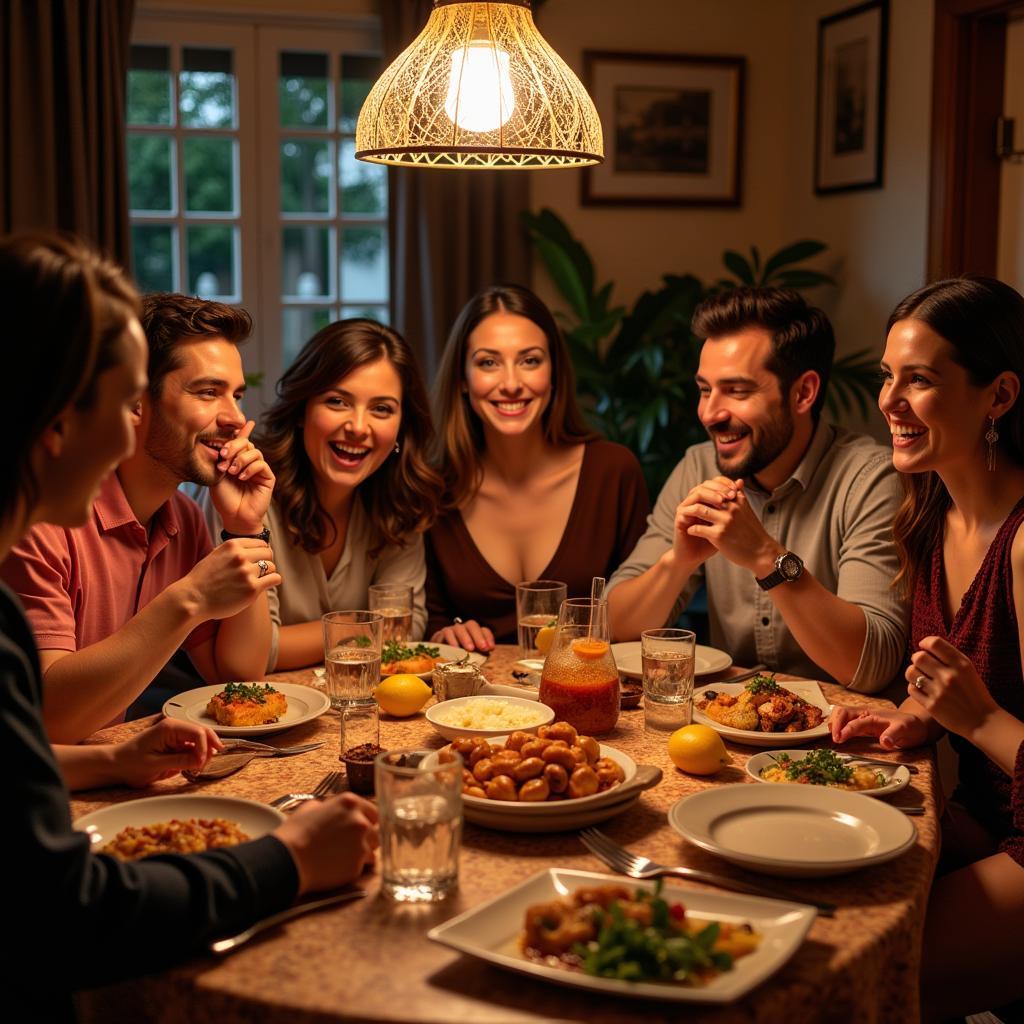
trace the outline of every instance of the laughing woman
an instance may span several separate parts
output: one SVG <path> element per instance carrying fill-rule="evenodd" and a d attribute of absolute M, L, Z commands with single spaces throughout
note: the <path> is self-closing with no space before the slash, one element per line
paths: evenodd
<path fill-rule="evenodd" d="M 478 294 L 462 310 L 451 332 L 437 374 L 435 411 L 440 437 L 438 464 L 445 482 L 444 510 L 428 536 L 428 630 L 434 640 L 488 651 L 495 642 L 516 642 L 515 583 L 542 578 L 566 582 L 569 596 L 586 596 L 595 575 L 609 577 L 644 531 L 649 499 L 639 462 L 626 448 L 597 438 L 586 425 L 575 400 L 574 376 L 567 346 L 549 310 L 532 292 L 517 286 L 494 286 Z"/>
<path fill-rule="evenodd" d="M 335 609 L 366 609 L 370 584 L 409 584 L 414 591 L 412 638 L 421 638 L 426 621 L 423 531 L 433 522 L 441 481 L 423 455 L 432 435 L 428 400 L 413 353 L 399 333 L 370 319 L 349 319 L 330 324 L 311 338 L 277 385 L 278 401 L 270 408 L 254 438 L 277 477 L 268 524 L 282 583 L 267 594 L 273 628 L 269 670 L 289 670 L 323 661 L 322 615 Z M 213 531 L 220 529 L 204 496 L 203 504 Z"/>
<path fill-rule="evenodd" d="M 909 695 L 897 712 L 868 712 L 838 707 L 830 723 L 835 742 L 871 735 L 890 751 L 934 741 L 946 730 L 959 756 L 959 786 L 943 817 L 942 862 L 930 899 L 924 935 L 921 996 L 925 1020 L 953 1019 L 1021 999 L 1020 938 L 1024 931 L 1024 512 L 1024 298 L 1006 284 L 983 278 L 964 278 L 931 284 L 903 300 L 890 317 L 879 405 L 891 429 L 894 466 L 905 475 L 906 496 L 893 526 L 901 564 L 896 583 L 912 601 L 912 659 L 906 674 Z"/>

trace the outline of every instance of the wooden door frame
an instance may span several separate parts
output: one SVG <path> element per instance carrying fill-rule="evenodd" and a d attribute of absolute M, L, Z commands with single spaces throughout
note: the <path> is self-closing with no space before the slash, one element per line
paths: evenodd
<path fill-rule="evenodd" d="M 1021 0 L 935 0 L 934 24 L 931 167 L 929 212 L 928 275 L 930 280 L 971 272 L 996 276 L 1001 160 L 995 155 L 995 123 L 1003 108 L 1007 14 L 1021 5 Z"/>

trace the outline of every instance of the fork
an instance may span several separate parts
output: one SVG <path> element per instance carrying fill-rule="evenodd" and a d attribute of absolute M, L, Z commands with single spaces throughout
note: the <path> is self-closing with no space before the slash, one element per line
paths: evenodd
<path fill-rule="evenodd" d="M 290 793 L 282 795 L 271 802 L 270 806 L 282 810 L 288 810 L 295 804 L 311 800 L 320 799 L 331 794 L 343 773 L 339 771 L 328 772 L 311 793 Z"/>
<path fill-rule="evenodd" d="M 647 858 L 633 854 L 616 843 L 598 829 L 586 828 L 580 831 L 579 837 L 584 846 L 599 859 L 615 871 L 633 878 L 644 879 L 673 875 L 752 895 L 814 906 L 822 916 L 833 916 L 837 905 L 817 901 L 754 885 L 732 878 L 682 866 L 670 867 L 662 865 Z"/>
<path fill-rule="evenodd" d="M 906 767 L 910 774 L 918 774 L 919 770 L 917 766 L 912 764 L 908 764 L 903 762 L 865 756 L 861 755 L 845 754 L 840 753 L 839 756 L 849 762 L 875 764 L 891 768 Z"/>

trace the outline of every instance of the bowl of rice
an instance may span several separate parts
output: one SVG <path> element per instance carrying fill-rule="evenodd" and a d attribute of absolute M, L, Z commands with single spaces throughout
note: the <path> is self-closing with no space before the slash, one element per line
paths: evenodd
<path fill-rule="evenodd" d="M 453 699 L 436 704 L 427 709 L 426 718 L 440 735 L 449 740 L 461 737 L 484 737 L 504 736 L 517 731 L 536 733 L 540 726 L 550 724 L 555 718 L 555 711 L 534 698 L 480 695 Z"/>

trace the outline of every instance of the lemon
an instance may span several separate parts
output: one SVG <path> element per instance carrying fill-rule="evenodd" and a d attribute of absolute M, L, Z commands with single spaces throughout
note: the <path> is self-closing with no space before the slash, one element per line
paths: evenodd
<path fill-rule="evenodd" d="M 396 717 L 408 717 L 419 711 L 430 697 L 432 691 L 418 676 L 410 674 L 398 674 L 387 677 L 374 690 L 373 695 L 380 708 L 387 713 Z"/>
<path fill-rule="evenodd" d="M 692 723 L 677 730 L 668 739 L 668 753 L 675 766 L 688 773 L 698 775 L 710 775 L 715 773 L 722 767 L 731 763 L 731 759 L 719 734 L 708 726 Z"/>
<path fill-rule="evenodd" d="M 539 629 L 535 639 L 535 645 L 537 650 L 542 654 L 546 655 L 549 651 L 556 631 L 554 626 L 549 625 Z"/>

